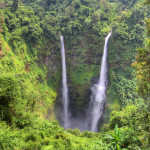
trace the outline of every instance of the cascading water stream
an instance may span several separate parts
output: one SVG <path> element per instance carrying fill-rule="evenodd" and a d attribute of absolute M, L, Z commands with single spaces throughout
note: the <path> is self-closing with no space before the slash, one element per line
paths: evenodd
<path fill-rule="evenodd" d="M 98 124 L 100 119 L 101 119 L 103 111 L 103 109 L 105 102 L 106 96 L 107 80 L 107 69 L 108 71 L 107 63 L 108 47 L 108 42 L 111 35 L 111 32 L 110 32 L 105 39 L 105 42 L 103 55 L 101 67 L 100 76 L 98 83 L 93 86 L 92 86 L 91 90 L 92 88 L 92 94 L 90 104 L 90 118 L 91 116 L 90 120 L 91 124 L 90 130 L 94 132 L 97 132 L 98 130 Z"/>
<path fill-rule="evenodd" d="M 63 118 L 64 124 L 64 128 L 68 128 L 69 126 L 69 113 L 68 108 L 69 104 L 68 91 L 67 80 L 66 65 L 65 53 L 64 44 L 64 38 L 62 35 L 60 38 L 61 46 L 61 50 L 62 66 L 62 93 L 63 107 L 64 113 L 63 111 L 64 115 Z"/>

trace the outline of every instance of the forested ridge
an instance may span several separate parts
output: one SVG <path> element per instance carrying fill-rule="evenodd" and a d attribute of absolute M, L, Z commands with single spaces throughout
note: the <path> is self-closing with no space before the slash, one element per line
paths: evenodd
<path fill-rule="evenodd" d="M 150 1 L 136 0 L 37 0 L 0 0 L 0 149 L 5 150 L 105 150 L 149 150 L 150 144 L 150 106 L 149 102 L 150 98 L 150 23 Z M 62 110 L 61 93 L 61 66 L 60 43 L 60 36 L 63 35 L 65 39 L 66 58 L 68 82 L 70 102 L 70 110 L 71 116 L 75 117 L 80 116 L 85 117 L 90 97 L 90 89 L 91 85 L 96 83 L 99 73 L 103 51 L 105 36 L 112 30 L 109 45 L 109 55 L 108 59 L 109 65 L 109 84 L 106 92 L 107 96 L 103 119 L 98 133 L 83 131 L 82 132 L 78 129 L 65 129 L 61 127 L 62 121 L 60 115 Z"/>

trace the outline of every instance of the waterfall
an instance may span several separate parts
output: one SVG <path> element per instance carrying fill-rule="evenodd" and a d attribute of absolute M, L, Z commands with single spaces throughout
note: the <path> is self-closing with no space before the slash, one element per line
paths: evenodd
<path fill-rule="evenodd" d="M 62 66 L 62 94 L 63 108 L 64 114 L 63 118 L 64 124 L 64 128 L 68 128 L 69 126 L 69 115 L 68 108 L 69 104 L 68 91 L 67 80 L 66 65 L 65 53 L 64 44 L 64 38 L 62 35 L 60 38 L 61 46 L 61 50 Z"/>
<path fill-rule="evenodd" d="M 108 71 L 107 62 L 108 46 L 108 42 L 111 35 L 111 32 L 110 32 L 105 39 L 105 42 L 103 55 L 101 67 L 100 76 L 99 80 L 97 84 L 94 84 L 94 87 L 93 85 L 91 89 L 92 91 L 92 95 L 91 97 L 89 109 L 90 113 L 90 125 L 91 123 L 90 127 L 90 130 L 94 132 L 97 132 L 98 130 L 98 124 L 100 119 L 101 119 L 103 111 L 103 109 L 105 102 L 106 96 L 107 80 L 107 69 Z"/>

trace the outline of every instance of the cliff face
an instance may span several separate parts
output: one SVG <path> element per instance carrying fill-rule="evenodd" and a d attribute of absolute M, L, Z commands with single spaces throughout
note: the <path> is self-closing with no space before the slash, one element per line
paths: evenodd
<path fill-rule="evenodd" d="M 90 88 L 93 83 L 94 78 L 99 76 L 100 67 L 101 61 L 101 57 L 103 53 L 103 43 L 104 45 L 103 39 L 99 38 L 98 36 L 91 33 L 84 33 L 81 35 L 76 36 L 68 41 L 66 41 L 66 52 L 67 58 L 66 56 L 68 68 L 68 76 L 69 82 L 70 96 L 71 102 L 70 107 L 73 112 L 83 111 L 85 110 L 90 98 Z"/>
<path fill-rule="evenodd" d="M 73 38 L 67 39 L 65 37 L 65 50 L 66 54 L 67 72 L 67 73 L 69 92 L 70 103 L 69 108 L 72 115 L 73 116 L 84 115 L 89 103 L 91 91 L 90 89 L 91 85 L 92 85 L 97 82 L 99 76 L 101 60 L 103 53 L 104 42 L 104 38 L 100 38 L 98 35 L 91 33 L 83 33 L 85 34 L 74 36 Z M 58 95 L 56 103 L 56 111 L 59 119 L 61 123 L 61 117 L 59 116 L 62 112 L 61 88 L 62 85 L 61 82 L 61 77 L 58 83 L 58 87 L 57 89 Z M 58 54 L 60 57 L 60 52 Z"/>
<path fill-rule="evenodd" d="M 46 78 L 49 85 L 49 86 L 53 87 L 53 89 L 57 91 L 58 90 L 60 85 L 58 83 L 60 82 L 61 76 L 61 62 L 60 49 L 60 45 L 59 40 L 54 43 L 48 40 L 44 44 L 36 46 L 37 47 L 39 46 L 40 47 L 38 55 L 38 64 L 41 65 L 39 64 L 44 64 L 46 66 L 47 70 L 47 78 Z M 43 41 L 45 40 L 44 38 Z"/>

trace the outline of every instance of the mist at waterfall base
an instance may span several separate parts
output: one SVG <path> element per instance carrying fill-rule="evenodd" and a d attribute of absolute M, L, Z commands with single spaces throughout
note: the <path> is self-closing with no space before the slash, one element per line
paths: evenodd
<path fill-rule="evenodd" d="M 64 40 L 63 36 L 60 37 L 61 41 L 61 48 L 62 66 L 62 93 L 63 113 L 59 113 L 62 118 L 61 120 L 63 120 L 63 125 L 61 124 L 64 128 L 70 128 L 74 129 L 77 128 L 81 130 L 81 131 L 88 130 L 86 131 L 98 132 L 98 126 L 103 114 L 104 106 L 106 98 L 107 80 L 107 74 L 108 66 L 107 62 L 108 48 L 108 42 L 111 35 L 111 32 L 110 32 L 105 39 L 104 49 L 102 61 L 101 66 L 100 76 L 97 84 L 94 84 L 91 88 L 91 95 L 88 110 L 87 108 L 86 115 L 85 115 L 81 113 L 77 112 L 75 116 L 73 115 L 71 115 L 71 111 L 69 111 L 69 99 L 68 92 L 67 79 L 66 66 L 65 53 L 64 44 Z"/>

